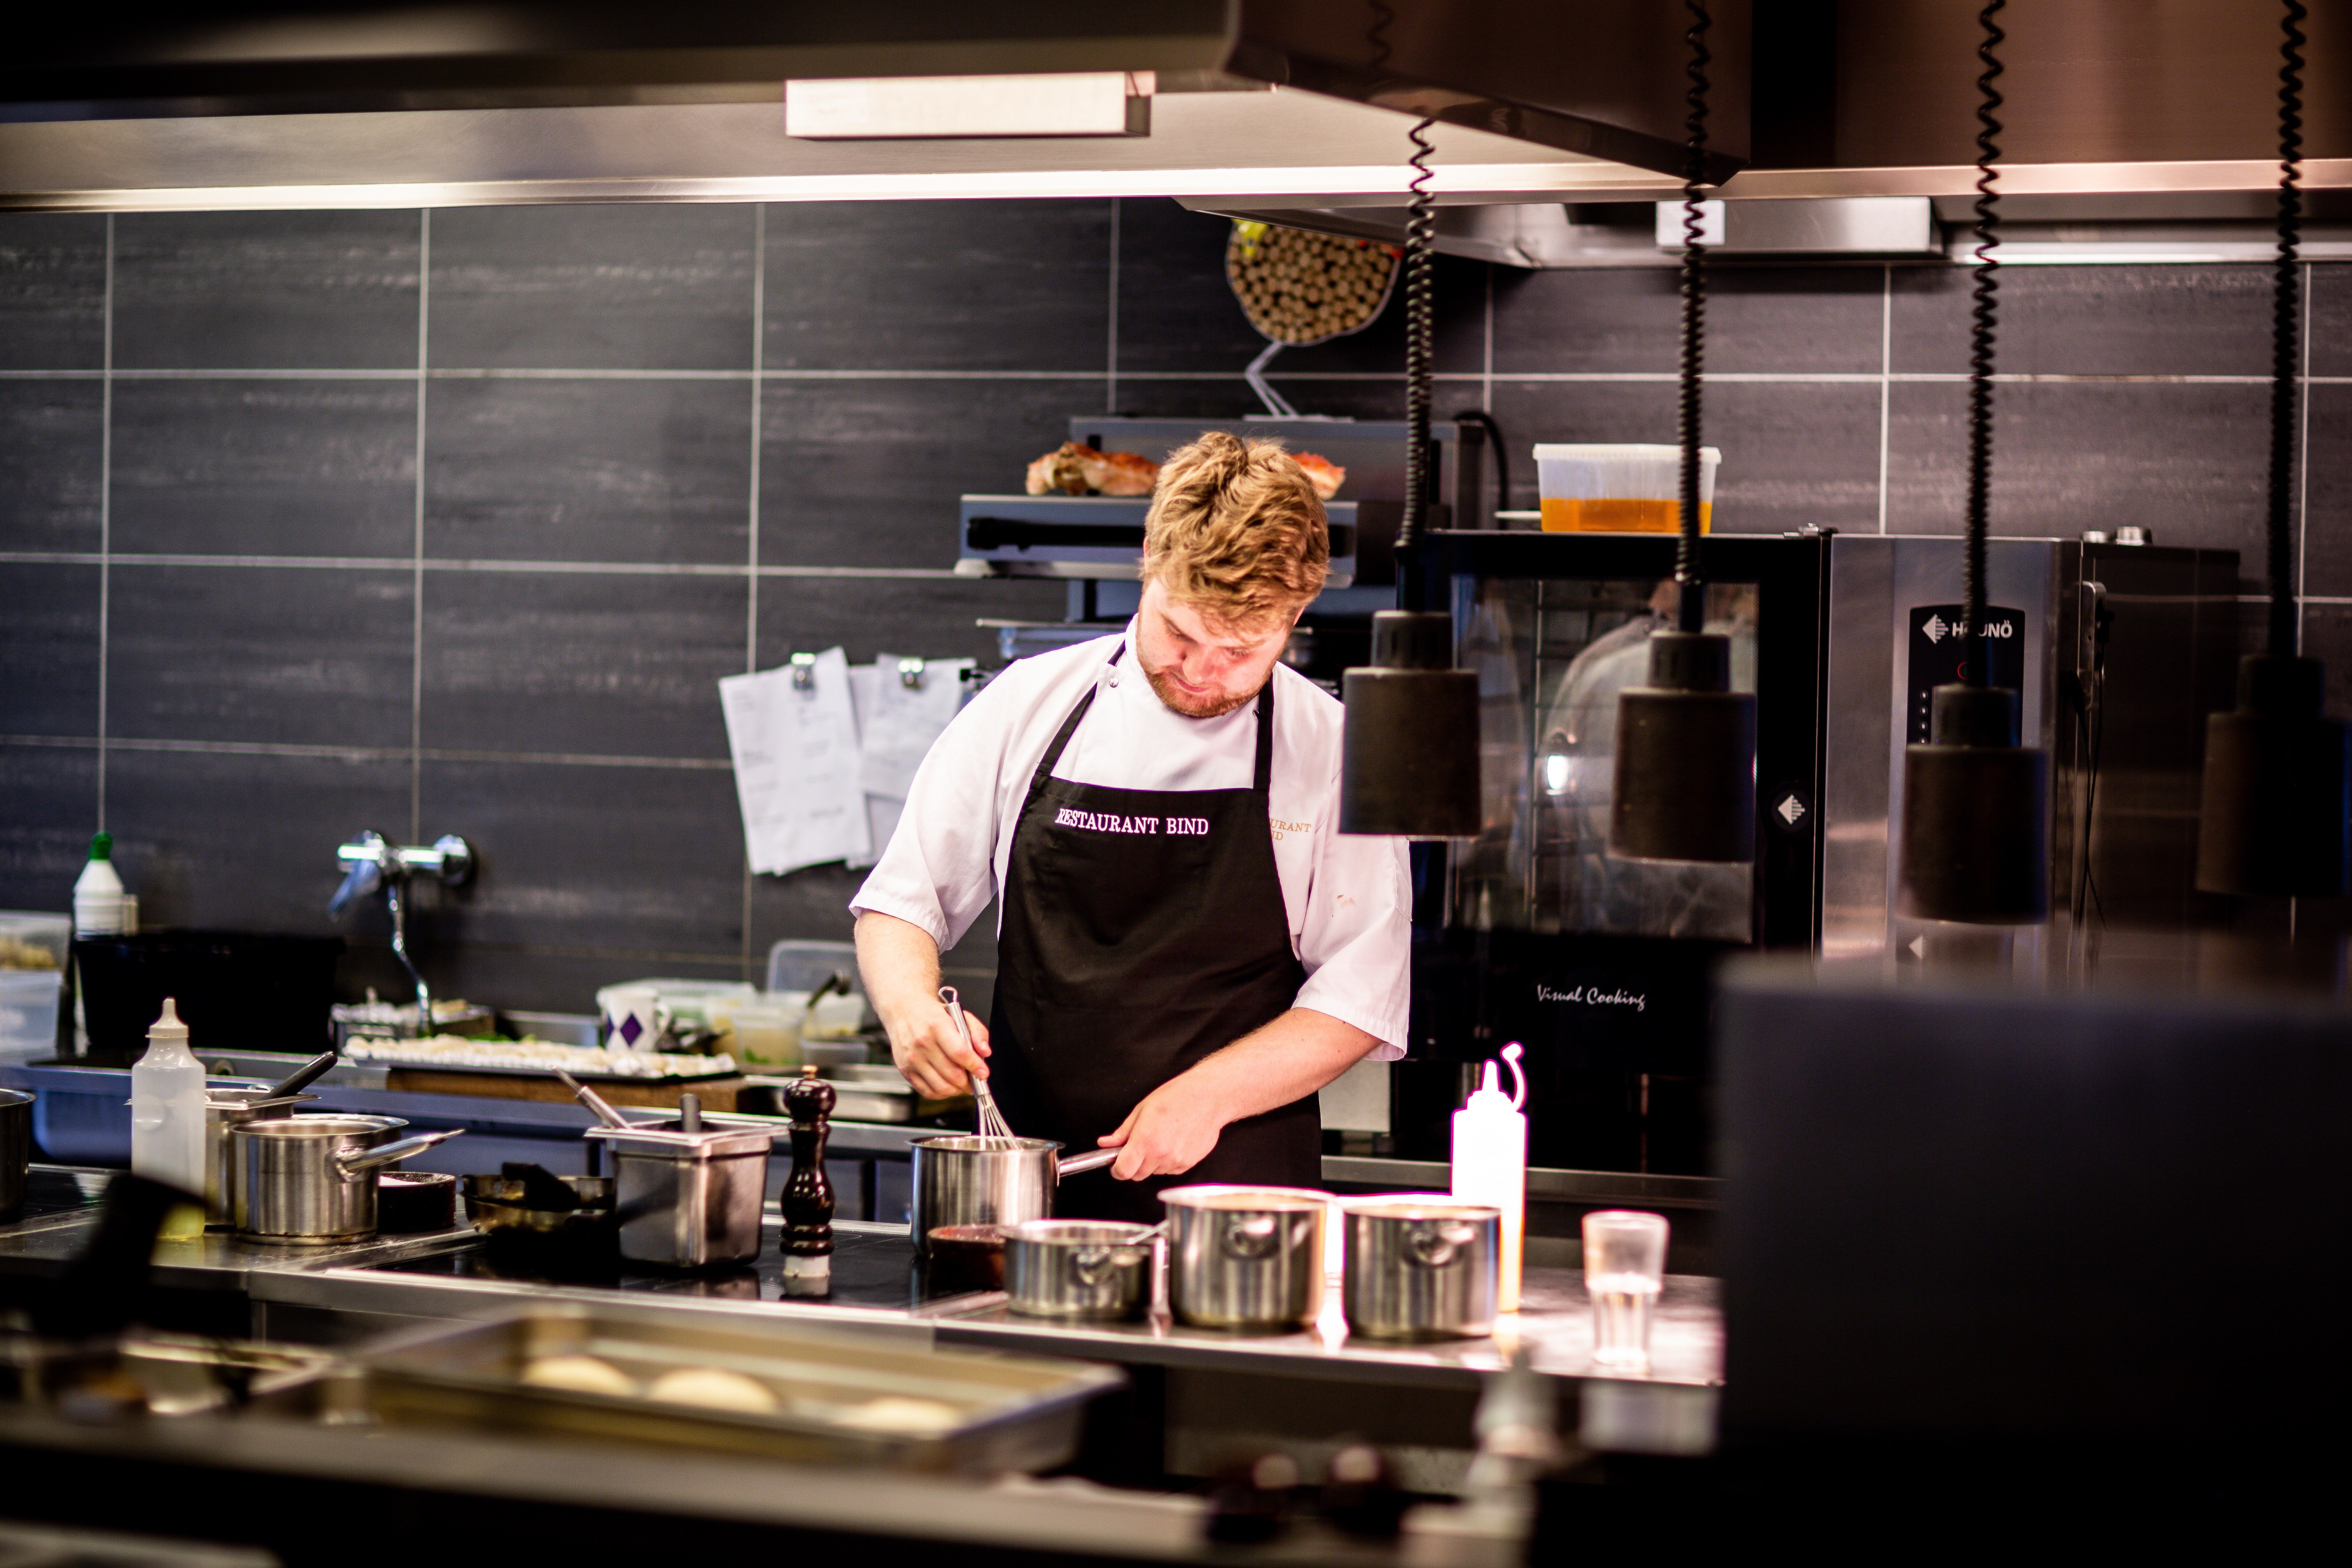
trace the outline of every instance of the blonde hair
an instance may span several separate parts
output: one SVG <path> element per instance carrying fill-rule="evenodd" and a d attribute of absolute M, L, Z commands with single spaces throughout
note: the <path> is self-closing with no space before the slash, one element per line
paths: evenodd
<path fill-rule="evenodd" d="M 1328 573 L 1329 552 L 1328 516 L 1305 471 L 1277 440 L 1245 438 L 1213 430 L 1171 455 L 1160 468 L 1146 522 L 1144 579 L 1160 582 L 1170 595 L 1223 622 L 1244 626 L 1293 615 L 1321 590 Z"/>

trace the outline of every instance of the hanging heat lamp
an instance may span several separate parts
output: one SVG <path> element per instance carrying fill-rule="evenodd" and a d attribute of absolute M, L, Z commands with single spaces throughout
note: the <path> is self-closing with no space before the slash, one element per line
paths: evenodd
<path fill-rule="evenodd" d="M 2296 400 L 2295 364 L 2301 310 L 2299 257 L 2303 22 L 2308 13 L 2300 0 L 2285 0 L 2280 95 L 2281 156 L 2274 292 L 2271 442 L 2266 517 L 2269 609 L 2265 651 L 2240 662 L 2235 709 L 2208 716 L 2196 884 L 2203 891 L 2245 895 L 2339 897 L 2346 894 L 2352 871 L 2347 851 L 2347 819 L 2352 817 L 2351 731 L 2323 713 L 2325 674 L 2320 661 L 2299 656 L 2291 506 Z"/>
<path fill-rule="evenodd" d="M 1913 918 L 1980 924 L 2022 924 L 2048 916 L 2048 754 L 2020 744 L 2018 694 L 1988 684 L 1989 661 L 1981 633 L 1986 616 L 1985 563 L 1991 449 L 1992 383 L 1998 291 L 1996 174 L 2000 63 L 1995 51 L 2006 36 L 1994 20 L 2006 0 L 1991 0 L 1980 13 L 1979 136 L 1969 395 L 1969 458 L 1964 553 L 1963 679 L 1932 692 L 1929 741 L 1907 746 L 1900 828 L 1898 910 Z"/>
<path fill-rule="evenodd" d="M 1475 837 L 1480 830 L 1478 690 L 1475 674 L 1454 668 L 1454 623 L 1449 612 L 1408 608 L 1374 614 L 1370 667 L 1348 669 L 1341 679 L 1344 717 L 1339 831 L 1430 839 Z M 1433 247 L 1435 215 L 1428 187 L 1431 121 L 1423 120 L 1412 131 L 1413 180 L 1404 260 L 1407 314 L 1407 415 L 1406 496 L 1394 546 L 1401 603 L 1412 606 L 1420 600 L 1423 572 L 1418 543 L 1427 512 L 1433 358 Z"/>
<path fill-rule="evenodd" d="M 1705 630 L 1705 587 L 1697 565 L 1700 524 L 1700 458 L 1705 300 L 1700 186 L 1706 141 L 1710 17 L 1703 0 L 1688 0 L 1690 57 L 1682 279 L 1679 524 L 1675 569 L 1678 607 L 1674 629 L 1655 631 L 1650 638 L 1648 683 L 1620 693 L 1609 847 L 1612 856 L 1648 859 L 1748 863 L 1754 856 L 1756 707 L 1754 695 L 1731 689 L 1731 639 Z"/>

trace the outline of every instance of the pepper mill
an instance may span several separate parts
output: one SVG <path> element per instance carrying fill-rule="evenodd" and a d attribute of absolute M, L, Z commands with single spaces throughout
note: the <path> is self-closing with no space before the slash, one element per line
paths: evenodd
<path fill-rule="evenodd" d="M 828 1285 L 834 1242 L 832 1224 L 835 1200 L 823 1163 L 829 1132 L 828 1117 L 837 1100 L 834 1087 L 818 1077 L 816 1065 L 803 1068 L 803 1076 L 785 1089 L 782 1097 L 792 1123 L 793 1168 L 779 1201 L 785 1224 L 782 1243 L 787 1293 L 822 1293 Z"/>

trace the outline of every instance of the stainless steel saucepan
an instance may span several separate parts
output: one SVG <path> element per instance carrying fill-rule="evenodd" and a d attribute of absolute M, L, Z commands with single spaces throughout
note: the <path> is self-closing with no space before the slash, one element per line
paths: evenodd
<path fill-rule="evenodd" d="M 1171 1308 L 1177 1320 L 1191 1326 L 1261 1331 L 1289 1331 L 1315 1320 L 1323 1296 L 1323 1236 L 1329 1194 L 1309 1189 L 1203 1184 L 1165 1190 L 1160 1194 L 1169 1215 Z"/>
<path fill-rule="evenodd" d="M 974 1225 L 1010 1226 L 1051 1215 L 1060 1178 L 1108 1166 L 1118 1156 L 1117 1149 L 1099 1149 L 1066 1158 L 1059 1157 L 1063 1144 L 1048 1139 L 950 1134 L 913 1140 L 911 1146 L 911 1231 L 918 1249 L 927 1251 L 929 1232 L 938 1226 Z"/>
<path fill-rule="evenodd" d="M 1475 1337 L 1492 1333 L 1496 1309 L 1500 1210 L 1492 1206 L 1409 1195 L 1382 1195 L 1341 1201 L 1344 1230 L 1343 1306 L 1351 1333 L 1380 1338 Z"/>
<path fill-rule="evenodd" d="M 232 1206 L 237 1232 L 255 1239 L 292 1244 L 323 1244 L 365 1239 L 378 1228 L 375 1173 L 457 1135 L 461 1129 L 429 1132 L 387 1142 L 386 1137 L 406 1124 L 400 1119 L 354 1115 L 310 1115 L 253 1121 L 232 1129 Z"/>

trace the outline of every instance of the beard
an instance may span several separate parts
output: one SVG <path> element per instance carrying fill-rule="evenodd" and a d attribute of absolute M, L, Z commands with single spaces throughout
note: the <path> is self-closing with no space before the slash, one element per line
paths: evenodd
<path fill-rule="evenodd" d="M 1153 668 L 1138 659 L 1158 699 L 1170 710 L 1188 718 L 1202 720 L 1217 718 L 1233 711 L 1254 700 L 1258 694 L 1258 688 L 1231 696 L 1220 693 L 1194 696 L 1177 684 L 1172 677 L 1163 671 Z"/>

